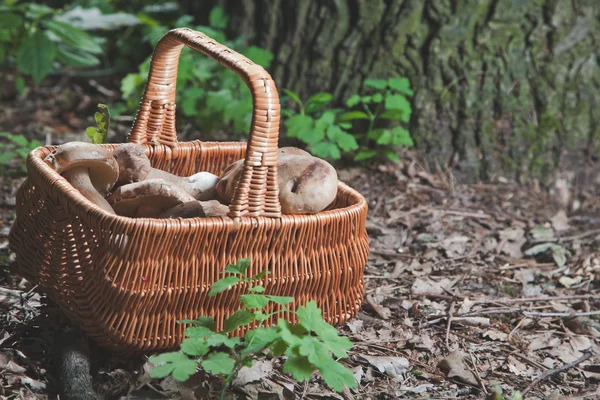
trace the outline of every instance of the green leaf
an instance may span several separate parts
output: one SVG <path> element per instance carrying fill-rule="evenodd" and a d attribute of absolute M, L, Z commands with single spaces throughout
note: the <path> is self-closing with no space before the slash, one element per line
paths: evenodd
<path fill-rule="evenodd" d="M 204 359 L 201 363 L 203 369 L 214 374 L 228 374 L 232 372 L 235 364 L 233 359 L 227 354 L 222 352 L 217 352 L 211 354 Z"/>
<path fill-rule="evenodd" d="M 214 28 L 223 29 L 227 27 L 228 22 L 228 18 L 223 8 L 221 7 L 215 7 L 211 9 L 209 16 L 209 25 Z"/>
<path fill-rule="evenodd" d="M 0 26 L 4 29 L 8 30 L 21 27 L 23 23 L 23 18 L 18 14 L 9 12 L 3 13 L 5 12 L 0 12 Z"/>
<path fill-rule="evenodd" d="M 375 87 L 373 88 L 379 89 L 381 90 L 386 88 L 387 84 L 388 83 L 384 80 L 380 79 L 365 79 L 364 84 L 366 86 Z"/>
<path fill-rule="evenodd" d="M 315 332 L 322 341 L 325 347 L 337 357 L 347 357 L 346 351 L 352 349 L 352 342 L 348 338 L 340 336 L 336 328 L 326 323 L 322 319 L 315 329 Z"/>
<path fill-rule="evenodd" d="M 229 317 L 225 320 L 224 325 L 224 332 L 231 332 L 238 328 L 239 326 L 243 326 L 247 325 L 251 323 L 255 320 L 254 313 L 250 312 L 246 310 L 237 310 Z"/>
<path fill-rule="evenodd" d="M 387 150 L 386 152 L 385 150 L 386 157 L 390 160 L 397 163 L 398 162 L 400 162 L 400 158 L 396 152 L 392 150 Z"/>
<path fill-rule="evenodd" d="M 345 387 L 354 388 L 358 386 L 358 384 L 352 372 L 341 364 L 331 359 L 329 359 L 324 366 L 318 368 L 326 384 L 331 388 L 342 393 Z"/>
<path fill-rule="evenodd" d="M 298 114 L 292 117 L 286 121 L 284 125 L 286 126 L 287 130 L 287 136 L 299 138 L 304 136 L 308 132 L 312 130 L 314 125 L 314 121 L 312 117 L 305 115 Z"/>
<path fill-rule="evenodd" d="M 155 379 L 165 378 L 171 374 L 175 368 L 172 364 L 168 363 L 168 364 L 159 365 L 152 368 L 151 371 L 151 377 Z"/>
<path fill-rule="evenodd" d="M 306 143 L 310 144 L 319 142 L 325 138 L 325 132 L 327 125 L 322 122 L 316 124 L 313 128 L 304 132 L 299 138 L 301 140 Z"/>
<path fill-rule="evenodd" d="M 407 130 L 402 127 L 398 126 L 392 130 L 393 137 L 392 142 L 393 145 L 411 147 L 415 145 L 410 134 Z"/>
<path fill-rule="evenodd" d="M 100 60 L 92 54 L 74 51 L 62 45 L 58 45 L 57 57 L 58 61 L 65 65 L 84 67 L 94 66 L 99 64 Z"/>
<path fill-rule="evenodd" d="M 251 263 L 251 259 L 249 258 L 244 258 L 239 260 L 236 264 L 230 264 L 226 266 L 226 268 L 220 273 L 231 273 L 236 274 L 245 275 L 246 272 Z"/>
<path fill-rule="evenodd" d="M 316 368 L 310 363 L 306 357 L 300 356 L 290 356 L 285 362 L 283 366 L 283 370 L 284 372 L 292 375 L 294 379 L 300 382 L 309 380 Z"/>
<path fill-rule="evenodd" d="M 274 57 L 273 53 L 267 50 L 254 46 L 250 46 L 241 53 L 248 58 L 253 62 L 265 68 L 269 68 Z"/>
<path fill-rule="evenodd" d="M 351 111 L 345 113 L 341 115 L 340 116 L 338 120 L 341 121 L 350 121 L 360 119 L 364 119 L 368 120 L 370 119 L 369 115 L 364 112 L 360 111 Z"/>
<path fill-rule="evenodd" d="M 248 355 L 256 353 L 263 350 L 280 337 L 278 326 L 272 326 L 267 328 L 263 327 L 260 327 L 254 330 L 251 330 L 246 333 L 244 337 L 244 343 L 246 344 L 246 348 L 243 349 L 241 353 L 242 357 L 247 357 Z"/>
<path fill-rule="evenodd" d="M 362 96 L 360 100 L 362 101 L 360 102 L 367 104 L 371 102 L 372 100 L 372 96 Z"/>
<path fill-rule="evenodd" d="M 206 339 L 195 337 L 191 338 L 187 338 L 183 340 L 180 346 L 182 352 L 188 355 L 193 356 L 202 356 L 209 352 L 209 345 Z"/>
<path fill-rule="evenodd" d="M 19 71 L 31 75 L 35 83 L 39 84 L 42 79 L 53 69 L 52 64 L 56 54 L 56 46 L 41 30 L 37 30 L 34 34 L 30 35 L 22 41 L 17 50 L 16 60 Z"/>
<path fill-rule="evenodd" d="M 361 99 L 360 95 L 356 94 L 354 95 L 353 95 L 346 101 L 346 105 L 349 107 L 353 107 L 358 104 L 360 103 Z"/>
<path fill-rule="evenodd" d="M 384 112 L 379 115 L 379 118 L 393 120 L 402 120 L 405 113 L 404 111 L 398 110 L 389 110 Z"/>
<path fill-rule="evenodd" d="M 363 150 L 359 152 L 358 153 L 354 158 L 355 161 L 361 161 L 369 159 L 374 157 L 377 155 L 377 151 L 375 150 Z"/>
<path fill-rule="evenodd" d="M 301 338 L 297 335 L 291 330 L 292 328 L 289 322 L 283 319 L 278 319 L 277 324 L 279 329 L 280 337 L 289 347 L 297 346 L 301 344 Z"/>
<path fill-rule="evenodd" d="M 212 331 L 216 330 L 216 324 L 213 317 L 208 317 L 202 316 L 198 318 L 193 320 L 181 320 L 176 322 L 179 324 L 191 324 L 202 327 L 205 327 Z"/>
<path fill-rule="evenodd" d="M 335 112 L 331 111 L 326 111 L 318 118 L 317 123 L 318 123 L 326 125 L 330 125 L 334 123 L 336 118 L 336 116 Z"/>
<path fill-rule="evenodd" d="M 296 313 L 298 318 L 299 323 L 309 332 L 311 332 L 318 327 L 320 322 L 322 322 L 322 314 L 321 310 L 317 306 L 316 302 L 311 300 L 307 302 L 305 306 L 299 306 Z"/>
<path fill-rule="evenodd" d="M 301 339 L 300 347 L 299 345 L 298 351 L 300 355 L 306 356 L 311 363 L 316 366 L 319 367 L 325 363 L 331 357 L 327 349 L 316 337 L 312 336 L 306 336 Z"/>
<path fill-rule="evenodd" d="M 197 361 L 189 359 L 186 355 L 180 352 L 170 352 L 168 353 L 164 353 L 157 356 L 153 356 L 149 358 L 149 362 L 154 363 L 161 363 L 166 362 L 168 366 L 163 366 L 155 373 L 159 376 L 154 376 L 154 367 L 151 371 L 151 376 L 156 377 L 162 377 L 167 376 L 170 372 L 174 379 L 181 381 L 186 381 L 189 377 L 195 373 L 198 364 Z"/>
<path fill-rule="evenodd" d="M 94 37 L 83 31 L 67 23 L 54 20 L 45 20 L 43 23 L 48 29 L 62 40 L 67 45 L 79 50 L 94 54 L 101 54 L 103 51 L 101 46 L 95 41 Z"/>
<path fill-rule="evenodd" d="M 401 118 L 404 122 L 408 122 L 412 111 L 410 103 L 404 96 L 400 95 L 391 95 L 386 97 L 385 102 L 385 106 L 387 110 L 399 110 L 403 111 Z"/>
<path fill-rule="evenodd" d="M 27 138 L 23 135 L 19 134 L 20 135 L 12 135 L 10 136 L 10 140 L 19 146 L 24 147 L 28 146 L 29 142 Z"/>
<path fill-rule="evenodd" d="M 279 305 L 284 306 L 294 301 L 294 297 L 282 296 L 278 296 L 268 295 L 267 297 L 269 301 L 271 301 Z"/>
<path fill-rule="evenodd" d="M 247 290 L 250 292 L 257 293 L 262 293 L 266 290 L 265 289 L 263 286 L 259 285 L 251 287 L 250 286 Z"/>
<path fill-rule="evenodd" d="M 188 327 L 184 332 L 185 336 L 196 338 L 205 339 L 203 338 L 209 337 L 215 334 L 212 330 L 205 326 L 194 326 L 192 327 Z"/>
<path fill-rule="evenodd" d="M 91 127 L 91 126 L 87 128 L 86 128 L 85 132 L 88 137 L 94 144 L 94 141 L 99 133 L 96 127 Z"/>
<path fill-rule="evenodd" d="M 311 114 L 321 109 L 326 105 L 332 101 L 333 97 L 332 93 L 320 92 L 310 97 L 306 102 L 304 107 L 306 114 Z"/>
<path fill-rule="evenodd" d="M 338 126 L 330 126 L 327 131 L 327 137 L 332 141 L 337 144 L 340 149 L 344 151 L 350 151 L 358 149 L 358 144 L 354 136 L 344 131 Z"/>
<path fill-rule="evenodd" d="M 228 89 L 221 89 L 221 90 L 208 93 L 206 99 L 206 104 L 209 109 L 214 112 L 220 112 L 225 110 L 229 105 L 233 99 L 234 99 L 230 90 Z"/>
<path fill-rule="evenodd" d="M 43 4 L 38 4 L 30 2 L 26 2 L 26 8 L 25 17 L 31 19 L 37 19 L 40 17 L 45 16 L 54 12 L 54 9 L 47 6 Z"/>
<path fill-rule="evenodd" d="M 255 294 L 248 294 L 240 296 L 239 300 L 248 308 L 255 308 L 262 309 L 268 304 L 269 300 L 267 296 Z"/>
<path fill-rule="evenodd" d="M 378 137 L 376 140 L 377 144 L 384 145 L 388 145 L 392 142 L 393 138 L 393 134 L 392 131 L 386 129 L 382 129 L 379 133 Z"/>
<path fill-rule="evenodd" d="M 391 78 L 388 80 L 388 84 L 391 89 L 395 90 L 410 96 L 414 95 L 414 93 L 410 87 L 410 81 L 406 78 Z"/>
<path fill-rule="evenodd" d="M 212 285 L 209 292 L 209 296 L 213 296 L 226 290 L 235 285 L 241 281 L 239 277 L 233 276 L 228 276 L 217 281 Z"/>
<path fill-rule="evenodd" d="M 264 270 L 259 273 L 255 275 L 250 279 L 254 280 L 261 280 L 265 276 L 270 273 L 268 270 Z"/>
<path fill-rule="evenodd" d="M 341 155 L 340 151 L 337 145 L 329 141 L 324 140 L 319 142 L 315 144 L 310 147 L 310 152 L 317 157 L 322 158 L 340 159 Z"/>
<path fill-rule="evenodd" d="M 372 96 L 373 103 L 380 103 L 382 102 L 384 97 L 383 96 L 381 93 L 377 93 Z"/>
<path fill-rule="evenodd" d="M 287 89 L 282 89 L 283 92 L 293 100 L 302 108 L 303 106 L 303 104 L 298 95 L 292 91 Z"/>
<path fill-rule="evenodd" d="M 219 347 L 223 345 L 231 349 L 232 349 L 241 343 L 238 337 L 229 338 L 228 336 L 221 334 L 216 334 L 207 339 L 207 342 L 210 347 Z"/>
<path fill-rule="evenodd" d="M 145 82 L 145 78 L 141 76 L 137 73 L 130 73 L 124 77 L 121 81 L 121 87 L 122 97 L 125 99 L 130 98 L 135 91 Z"/>

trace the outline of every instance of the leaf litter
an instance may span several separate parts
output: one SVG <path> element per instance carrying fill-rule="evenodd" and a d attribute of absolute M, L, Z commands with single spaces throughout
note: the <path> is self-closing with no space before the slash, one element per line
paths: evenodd
<path fill-rule="evenodd" d="M 599 188 L 591 184 L 584 190 L 578 188 L 577 196 L 564 193 L 573 190 L 565 179 L 556 182 L 557 189 L 544 192 L 533 185 L 526 187 L 503 182 L 484 184 L 461 184 L 444 173 L 432 173 L 419 167 L 425 164 L 412 153 L 404 153 L 400 165 L 338 168 L 340 178 L 365 195 L 371 205 L 367 223 L 371 251 L 365 271 L 365 301 L 358 316 L 337 327 L 355 343 L 348 359 L 343 361 L 362 385 L 341 394 L 331 392 L 316 373 L 309 382 L 298 383 L 282 372 L 282 359 L 266 357 L 254 362 L 239 375 L 231 391 L 235 398 L 311 399 L 486 398 L 498 384 L 506 395 L 529 388 L 527 399 L 598 398 L 600 379 L 599 335 L 600 221 Z M 13 257 L 8 251 L 7 236 L 14 217 L 14 195 L 22 179 L 1 178 L 0 187 L 5 197 L 0 215 L 0 304 L 3 317 L 0 327 L 0 398 L 55 399 L 55 378 L 49 366 L 49 348 L 66 323 L 55 305 L 18 277 Z M 220 389 L 221 381 L 201 371 L 186 383 L 149 378 L 144 360 L 130 360 L 111 356 L 102 358 L 94 375 L 95 386 L 109 399 L 210 398 Z M 65 114 L 55 119 L 81 130 L 90 123 Z M 28 131 L 50 123 L 46 117 L 34 125 L 22 117 L 14 129 Z M 55 125 L 54 132 L 69 131 Z M 98 102 L 86 100 L 91 106 Z"/>

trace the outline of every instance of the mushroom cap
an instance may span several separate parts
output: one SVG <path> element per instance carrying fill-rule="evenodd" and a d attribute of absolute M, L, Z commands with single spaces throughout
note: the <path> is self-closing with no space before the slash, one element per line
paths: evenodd
<path fill-rule="evenodd" d="M 113 151 L 113 155 L 117 162 L 119 167 L 119 176 L 117 184 L 121 185 L 144 180 L 150 172 L 151 168 L 151 164 L 149 159 L 146 155 L 144 149 L 141 145 L 134 143 L 127 143 L 121 145 Z"/>
<path fill-rule="evenodd" d="M 234 194 L 236 184 L 240 176 L 243 169 L 244 159 L 240 159 L 230 165 L 224 170 L 223 175 L 216 184 L 216 197 L 229 203 L 232 199 Z M 278 159 L 283 156 L 290 155 L 301 155 L 310 157 L 314 157 L 311 154 L 297 147 L 283 147 L 278 149 Z"/>
<path fill-rule="evenodd" d="M 289 153 L 285 154 L 279 153 L 278 160 L 278 176 L 279 196 L 282 212 L 286 214 L 302 214 L 315 213 L 323 210 L 333 202 L 337 194 L 338 179 L 336 170 L 332 165 L 321 159 L 312 156 L 299 153 Z M 237 182 L 243 170 L 243 159 L 230 165 L 218 183 L 216 189 L 218 197 L 228 203 L 232 200 Z"/>
<path fill-rule="evenodd" d="M 280 156 L 278 166 L 279 198 L 283 214 L 312 214 L 323 210 L 335 200 L 337 194 L 338 182 L 337 172 L 331 164 L 317 157 L 292 154 Z"/>
<path fill-rule="evenodd" d="M 117 214 L 130 217 L 157 217 L 165 211 L 179 204 L 187 202 L 196 201 L 193 197 L 177 186 L 169 183 L 162 179 L 151 179 L 124 185 L 116 189 L 107 199 Z"/>
<path fill-rule="evenodd" d="M 109 150 L 99 145 L 85 142 L 69 142 L 59 146 L 45 158 L 45 162 L 53 168 L 57 173 L 61 174 L 66 171 L 75 168 L 88 168 L 90 180 L 96 190 L 103 195 L 107 194 L 113 187 L 118 178 L 118 166 L 116 161 Z"/>
<path fill-rule="evenodd" d="M 181 217 L 185 218 L 200 217 L 215 217 L 226 216 L 229 208 L 214 199 L 209 201 L 197 201 L 182 203 L 166 211 L 159 216 L 159 218 L 174 218 Z"/>
<path fill-rule="evenodd" d="M 278 155 L 289 154 L 304 155 L 309 156 L 313 156 L 308 152 L 306 151 L 296 147 L 283 147 L 278 149 Z"/>

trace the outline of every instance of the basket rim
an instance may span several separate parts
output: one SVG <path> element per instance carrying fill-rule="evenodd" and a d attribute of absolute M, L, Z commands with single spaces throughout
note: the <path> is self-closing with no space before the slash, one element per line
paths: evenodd
<path fill-rule="evenodd" d="M 53 151 L 58 145 L 39 146 L 30 152 L 27 159 L 28 179 L 34 174 L 41 178 L 49 179 L 51 185 L 61 193 L 63 199 L 67 199 L 75 206 L 74 210 L 87 214 L 94 218 L 101 218 L 104 224 L 123 224 L 133 227 L 138 227 L 149 223 L 169 225 L 173 228 L 177 226 L 183 226 L 182 222 L 185 221 L 197 226 L 208 225 L 230 225 L 237 226 L 249 224 L 257 226 L 262 223 L 273 223 L 279 221 L 282 225 L 298 223 L 303 220 L 324 219 L 338 219 L 340 213 L 357 212 L 364 208 L 368 208 L 368 204 L 364 196 L 344 182 L 338 180 L 338 191 L 346 192 L 354 201 L 350 205 L 334 209 L 321 211 L 313 214 L 282 214 L 278 217 L 262 216 L 242 216 L 236 220 L 228 216 L 213 217 L 165 218 L 135 218 L 108 213 L 87 199 L 64 178 L 43 161 L 45 151 Z M 200 145 L 209 144 L 238 144 L 245 147 L 245 142 L 206 142 L 198 140 L 186 142 L 180 142 L 179 146 L 185 143 Z M 162 145 L 141 144 L 145 148 L 167 147 Z M 117 147 L 121 144 L 100 144 L 111 149 Z"/>

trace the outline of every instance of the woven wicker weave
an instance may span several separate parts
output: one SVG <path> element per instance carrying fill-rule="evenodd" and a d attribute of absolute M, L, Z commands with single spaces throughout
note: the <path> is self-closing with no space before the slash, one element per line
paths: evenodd
<path fill-rule="evenodd" d="M 10 234 L 10 244 L 23 275 L 37 285 L 99 344 L 117 351 L 133 352 L 172 349 L 182 341 L 185 327 L 175 321 L 206 315 L 215 317 L 218 328 L 222 328 L 224 319 L 239 307 L 237 300 L 245 288 L 239 285 L 214 297 L 208 297 L 209 286 L 221 277 L 220 272 L 227 264 L 249 256 L 253 260 L 248 272 L 255 274 L 265 269 L 270 270 L 263 283 L 268 294 L 294 296 L 296 306 L 314 298 L 324 312 L 324 318 L 334 325 L 358 313 L 363 296 L 363 271 L 369 251 L 366 227 L 367 203 L 359 193 L 340 182 L 336 201 L 328 210 L 312 215 L 281 215 L 277 187 L 277 158 L 280 104 L 275 83 L 263 68 L 201 33 L 186 29 L 176 29 L 166 34 L 155 47 L 148 83 L 128 141 L 142 144 L 154 166 L 184 177 L 203 170 L 219 175 L 232 162 L 245 157 L 244 172 L 227 217 L 162 219 L 128 218 L 109 214 L 92 204 L 42 160 L 55 148 L 48 146 L 33 150 L 27 159 L 28 177 L 17 194 L 17 217 Z M 251 90 L 254 106 L 249 143 L 178 142 L 175 129 L 175 88 L 179 55 L 184 45 L 213 58 L 239 75 Z M 118 145 L 102 145 L 113 150 Z M 244 334 L 244 327 L 233 333 Z M 293 315 L 282 314 L 293 321 Z"/>

